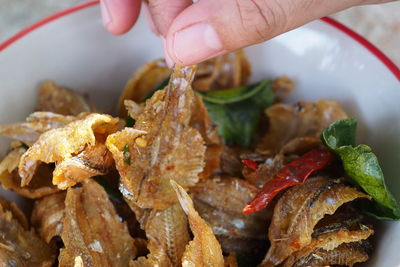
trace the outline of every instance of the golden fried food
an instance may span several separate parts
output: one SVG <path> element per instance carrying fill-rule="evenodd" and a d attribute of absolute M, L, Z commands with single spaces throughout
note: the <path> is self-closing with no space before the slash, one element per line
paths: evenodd
<path fill-rule="evenodd" d="M 245 85 L 246 84 L 251 73 L 251 66 L 244 54 L 244 50 L 239 50 L 233 53 L 219 56 L 199 64 L 197 73 L 193 83 L 193 89 L 200 91 L 208 91 L 213 90 L 233 88 Z"/>
<path fill-rule="evenodd" d="M 22 212 L 18 210 L 15 206 L 10 210 L 10 205 L 7 204 L 3 206 L 5 202 L 1 200 L 0 213 L 0 227 L 1 231 L 0 240 L 0 266 L 29 266 L 48 267 L 52 266 L 56 257 L 56 250 L 54 246 L 46 244 L 37 236 L 33 230 L 27 230 L 25 225 L 21 225 L 20 222 L 22 221 L 26 222 L 26 218 L 21 220 L 21 216 Z"/>
<path fill-rule="evenodd" d="M 338 102 L 330 100 L 320 100 L 314 103 L 301 101 L 296 104 L 281 104 L 293 89 L 294 81 L 285 76 L 248 85 L 251 67 L 242 49 L 233 53 L 215 57 L 195 66 L 169 68 L 163 59 L 151 61 L 133 74 L 120 95 L 117 111 L 118 118 L 98 113 L 82 94 L 47 81 L 41 85 L 37 110 L 21 122 L 0 126 L 0 134 L 12 140 L 7 153 L 0 163 L 0 182 L 3 188 L 30 199 L 16 202 L 29 204 L 23 210 L 30 215 L 30 222 L 16 204 L 0 198 L 0 266 L 119 267 L 175 267 L 302 266 L 353 265 L 367 260 L 371 252 L 370 238 L 375 231 L 371 222 L 358 209 L 362 203 L 371 215 L 385 219 L 399 219 L 400 207 L 385 186 L 383 175 L 375 156 L 366 145 L 356 146 L 355 137 L 356 120 L 348 118 Z"/>
<path fill-rule="evenodd" d="M 34 112 L 27 117 L 25 122 L 16 123 L 5 125 L 0 126 L 0 134 L 1 134 L 11 139 L 19 141 L 23 143 L 28 146 L 31 146 L 38 139 L 41 134 L 51 129 L 54 129 L 62 127 L 69 123 L 78 119 L 85 114 L 76 117 L 74 116 L 66 116 L 49 112 Z"/>
<path fill-rule="evenodd" d="M 3 211 L 10 211 L 12 215 L 13 218 L 26 230 L 30 229 L 29 228 L 29 224 L 28 220 L 23 212 L 19 209 L 15 203 L 9 201 L 2 198 L 0 198 L 0 205 L 3 209 Z"/>
<path fill-rule="evenodd" d="M 356 263 L 364 262 L 368 260 L 368 256 L 371 252 L 371 247 L 368 241 L 362 241 L 360 242 L 344 243 L 332 250 L 325 250 L 321 248 L 317 249 L 312 253 L 304 257 L 297 260 L 293 265 L 288 265 L 293 267 L 310 266 L 314 267 L 321 266 L 352 266 Z"/>
<path fill-rule="evenodd" d="M 325 265 L 332 265 L 337 264 L 337 258 L 341 252 L 344 258 L 351 253 L 351 246 L 346 249 L 342 247 L 334 252 L 336 256 L 333 257 L 332 251 L 344 244 L 359 242 L 364 241 L 374 233 L 373 229 L 357 220 L 357 217 L 352 217 L 351 219 L 329 224 L 314 231 L 311 243 L 300 250 L 292 254 L 284 263 L 283 267 L 289 267 L 297 265 L 306 259 L 313 259 L 313 254 L 318 255 L 318 252 L 326 251 L 324 259 L 321 255 L 319 260 L 324 262 Z M 365 261 L 364 257 L 358 261 Z M 353 265 L 356 261 L 355 262 L 345 265 Z"/>
<path fill-rule="evenodd" d="M 258 191 L 258 188 L 243 179 L 231 177 L 214 177 L 203 182 L 197 185 L 191 190 L 193 193 L 193 201 L 196 209 L 201 217 L 205 219 L 212 228 L 214 233 L 220 242 L 224 252 L 253 253 L 260 250 L 266 242 L 267 237 L 265 232 L 266 226 L 272 214 L 270 210 L 264 210 L 263 212 L 246 215 L 242 214 L 242 208 L 252 199 L 253 199 Z"/>
<path fill-rule="evenodd" d="M 293 187 L 287 191 L 278 201 L 275 207 L 270 227 L 269 228 L 268 235 L 271 245 L 263 262 L 263 266 L 276 266 L 283 262 L 287 257 L 311 243 L 314 226 L 327 214 L 332 214 L 343 204 L 358 198 L 369 198 L 369 196 L 352 187 L 344 185 L 337 180 L 329 179 L 325 177 L 318 177 L 307 180 L 304 184 Z"/>
<path fill-rule="evenodd" d="M 12 172 L 18 167 L 21 156 L 25 153 L 27 149 L 26 148 L 22 146 L 19 146 L 13 149 L 5 156 L 0 164 L 0 173 L 6 172 L 10 173 Z"/>
<path fill-rule="evenodd" d="M 224 266 L 224 260 L 221 247 L 214 234 L 211 228 L 200 216 L 194 208 L 192 200 L 183 188 L 173 180 L 171 180 L 171 184 L 177 195 L 181 206 L 185 213 L 187 214 L 190 227 L 194 237 L 187 246 L 182 258 L 182 267 L 197 266 L 205 266 L 220 267 Z"/>
<path fill-rule="evenodd" d="M 127 83 L 119 99 L 118 109 L 118 113 L 120 117 L 126 117 L 127 112 L 124 106 L 124 101 L 128 100 L 132 100 L 138 103 L 142 102 L 150 93 L 153 88 L 157 87 L 161 83 L 168 78 L 171 73 L 171 69 L 168 67 L 163 59 L 159 59 L 151 62 L 147 64 L 134 73 Z"/>
<path fill-rule="evenodd" d="M 10 173 L 4 172 L 0 174 L 0 182 L 3 188 L 5 189 L 14 191 L 18 194 L 26 198 L 35 199 L 52 194 L 59 191 L 59 189 L 51 183 L 52 172 L 52 168 L 46 165 L 40 165 L 37 170 L 30 184 L 21 188 L 21 178 L 16 170 Z"/>
<path fill-rule="evenodd" d="M 128 114 L 132 119 L 137 120 L 140 114 L 141 113 L 142 113 L 144 108 L 144 104 L 143 103 L 139 104 L 138 103 L 131 100 L 125 100 L 124 103 L 126 109 L 128 113 Z"/>
<path fill-rule="evenodd" d="M 0 164 L 0 182 L 3 188 L 7 190 L 13 190 L 18 194 L 25 197 L 34 199 L 49 195 L 60 190 L 51 183 L 53 169 L 50 165 L 40 164 L 32 178 L 32 179 L 29 185 L 22 187 L 21 184 L 21 179 L 18 173 L 17 168 L 21 157 L 26 151 L 26 147 L 17 147 L 10 151 Z"/>
<path fill-rule="evenodd" d="M 96 142 L 96 144 L 91 146 L 87 146 L 84 150 L 71 158 L 67 158 L 56 165 L 55 169 L 53 173 L 53 184 L 58 185 L 58 188 L 62 189 L 66 189 L 72 186 L 81 181 L 95 176 L 107 174 L 113 166 L 114 161 L 110 152 L 106 147 L 104 143 L 100 142 Z"/>
<path fill-rule="evenodd" d="M 176 67 L 174 72 L 166 89 L 156 92 L 146 103 L 144 110 L 138 118 L 134 126 L 134 131 L 135 138 L 129 137 L 127 128 L 108 137 L 106 144 L 113 155 L 117 168 L 121 175 L 121 188 L 124 196 L 142 208 L 152 208 L 161 210 L 176 202 L 177 198 L 168 181 L 172 178 L 185 188 L 189 188 L 197 183 L 199 179 L 198 175 L 202 172 L 205 164 L 204 157 L 206 148 L 200 133 L 189 125 L 191 117 L 191 107 L 194 94 L 190 86 L 194 73 L 194 67 Z M 139 137 L 139 131 L 146 132 Z"/>
<path fill-rule="evenodd" d="M 69 188 L 66 195 L 65 204 L 65 217 L 63 222 L 61 235 L 65 248 L 60 250 L 59 261 L 59 266 L 73 266 L 77 262 L 82 262 L 82 266 L 108 266 L 112 267 L 129 266 L 130 259 L 134 258 L 136 254 L 136 250 L 134 246 L 134 240 L 129 234 L 126 223 L 121 221 L 107 195 L 103 188 L 93 180 L 89 179 L 84 182 L 81 188 Z"/>
<path fill-rule="evenodd" d="M 190 126 L 198 130 L 202 137 L 205 142 L 206 147 L 205 158 L 205 166 L 203 170 L 199 175 L 200 179 L 204 179 L 208 178 L 211 174 L 220 169 L 222 148 L 220 137 L 218 135 L 217 126 L 213 123 L 203 102 L 200 96 L 196 95 L 193 100 L 192 109 L 192 114 L 190 122 Z"/>
<path fill-rule="evenodd" d="M 96 145 L 98 139 L 103 141 L 107 135 L 116 131 L 118 126 L 118 119 L 112 117 L 108 115 L 96 114 L 90 114 L 82 119 L 72 122 L 61 128 L 54 129 L 43 133 L 40 137 L 22 156 L 19 165 L 19 174 L 22 179 L 20 185 L 25 186 L 29 184 L 37 168 L 41 162 L 46 163 L 55 163 L 59 164 L 63 161 L 70 158 L 79 153 Z M 80 181 L 79 177 L 67 177 L 70 179 L 53 179 L 54 184 L 63 189 L 76 183 L 76 181 Z M 56 173 L 58 178 L 61 173 Z"/>
<path fill-rule="evenodd" d="M 275 151 L 276 153 L 279 148 L 292 139 L 296 137 L 313 136 L 319 137 L 323 129 L 325 128 L 335 121 L 347 118 L 347 115 L 336 101 L 328 100 L 320 100 L 314 103 L 304 102 L 299 102 L 293 105 L 281 104 L 276 104 L 267 109 L 265 112 L 269 120 L 269 127 L 266 134 L 265 134 L 257 145 L 258 149 Z"/>
<path fill-rule="evenodd" d="M 271 88 L 276 95 L 276 100 L 280 101 L 286 97 L 290 92 L 292 92 L 295 86 L 295 84 L 293 80 L 288 77 L 284 75 L 283 75 L 274 80 L 274 81 L 272 84 Z"/>
<path fill-rule="evenodd" d="M 42 84 L 39 93 L 39 99 L 37 109 L 39 111 L 45 111 L 52 112 L 64 115 L 71 115 L 75 116 L 83 112 L 89 112 L 93 111 L 90 106 L 82 95 L 77 92 L 57 85 L 52 81 L 47 81 Z"/>
<path fill-rule="evenodd" d="M 32 212 L 31 221 L 33 226 L 41 237 L 44 240 L 48 243 L 56 236 L 61 236 L 62 226 L 64 219 L 65 203 L 66 192 L 65 191 L 57 193 L 45 197 L 39 200 L 35 201 L 34 207 Z"/>
<path fill-rule="evenodd" d="M 195 95 L 192 102 L 191 111 L 190 126 L 198 130 L 203 138 L 207 146 L 216 145 L 222 144 L 219 136 L 218 135 L 217 127 L 215 123 L 211 119 L 202 99 L 199 95 Z"/>
<path fill-rule="evenodd" d="M 158 266 L 175 267 L 182 266 L 181 259 L 186 247 L 190 240 L 188 224 L 187 218 L 178 202 L 162 211 L 153 210 L 142 216 L 146 218 L 140 218 L 142 227 L 146 233 L 146 236 L 148 240 L 147 249 L 149 250 L 149 254 L 138 258 L 130 263 L 129 267 L 138 266 L 136 267 L 147 266 Z"/>

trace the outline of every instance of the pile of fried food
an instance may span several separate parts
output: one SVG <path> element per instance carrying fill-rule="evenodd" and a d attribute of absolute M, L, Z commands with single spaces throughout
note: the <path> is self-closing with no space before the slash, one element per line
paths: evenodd
<path fill-rule="evenodd" d="M 42 83 L 37 108 L 25 121 L 1 126 L 0 133 L 12 140 L 9 152 L 0 164 L 0 182 L 3 188 L 13 191 L 26 199 L 25 209 L 30 219 L 15 204 L 4 199 L 0 199 L 0 266 L 7 266 L 227 266 L 315 266 L 338 265 L 349 266 L 367 260 L 371 249 L 368 239 L 374 232 L 373 228 L 354 207 L 353 200 L 370 197 L 344 181 L 336 164 L 315 172 L 306 180 L 275 193 L 264 209 L 251 206 L 264 184 L 268 183 L 290 163 L 298 162 L 305 153 L 311 151 L 325 153 L 319 135 L 329 124 L 348 117 L 337 102 L 326 100 L 310 103 L 283 104 L 279 101 L 293 88 L 293 81 L 283 76 L 268 84 L 275 97 L 269 108 L 256 111 L 257 123 L 245 130 L 253 134 L 249 146 L 240 146 L 234 143 L 250 142 L 227 134 L 230 127 L 247 127 L 246 123 L 224 124 L 226 140 L 221 137 L 221 129 L 210 116 L 212 106 L 215 118 L 220 118 L 215 108 L 219 101 L 226 106 L 239 102 L 218 93 L 221 89 L 244 88 L 250 76 L 250 66 L 242 51 L 210 60 L 195 67 L 175 67 L 172 73 L 162 60 L 151 62 L 136 72 L 126 86 L 120 98 L 118 117 L 102 114 L 79 93 L 59 86 L 52 82 Z M 208 107 L 203 99 L 215 100 Z M 293 163 L 286 171 L 300 167 Z M 241 118 L 231 117 L 230 122 Z"/>

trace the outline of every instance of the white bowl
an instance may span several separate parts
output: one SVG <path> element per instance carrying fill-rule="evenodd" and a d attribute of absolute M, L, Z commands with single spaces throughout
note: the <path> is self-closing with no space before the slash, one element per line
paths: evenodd
<path fill-rule="evenodd" d="M 381 162 L 389 188 L 400 200 L 400 187 L 398 166 L 400 162 L 400 70 L 376 48 L 361 37 L 337 22 L 325 18 L 311 23 L 259 45 L 247 49 L 247 53 L 253 65 L 253 80 L 286 74 L 295 80 L 297 85 L 289 100 L 293 101 L 302 99 L 312 101 L 322 98 L 339 100 L 349 114 L 359 119 L 359 141 L 371 145 Z M 38 85 L 41 81 L 51 79 L 60 84 L 89 93 L 91 100 L 98 104 L 105 110 L 111 111 L 124 84 L 130 75 L 140 66 L 151 60 L 162 56 L 161 43 L 150 31 L 142 17 L 132 31 L 122 36 L 112 36 L 103 29 L 100 18 L 100 11 L 96 0 L 56 14 L 30 27 L 0 45 L 0 124 L 23 120 L 34 109 Z M 367 266 L 400 266 L 400 222 L 386 222 L 380 232 L 378 246 Z M 0 138 L 0 155 L 4 155 L 7 148 L 7 141 Z"/>

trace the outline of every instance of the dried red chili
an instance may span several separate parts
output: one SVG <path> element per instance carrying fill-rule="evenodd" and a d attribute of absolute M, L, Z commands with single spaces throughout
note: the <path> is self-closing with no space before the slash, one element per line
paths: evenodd
<path fill-rule="evenodd" d="M 245 214 L 253 213 L 262 209 L 282 190 L 295 185 L 304 183 L 309 176 L 314 172 L 322 169 L 328 166 L 333 161 L 334 155 L 328 151 L 315 149 L 305 154 L 298 159 L 291 162 L 284 167 L 277 173 L 273 179 L 264 184 L 263 188 L 249 204 L 245 206 L 242 212 Z"/>
<path fill-rule="evenodd" d="M 255 161 L 251 160 L 242 160 L 242 163 L 254 171 L 256 171 L 258 167 L 258 165 Z"/>

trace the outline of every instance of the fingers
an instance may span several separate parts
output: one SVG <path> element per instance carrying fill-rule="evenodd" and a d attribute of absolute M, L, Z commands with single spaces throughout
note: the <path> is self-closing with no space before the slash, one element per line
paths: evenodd
<path fill-rule="evenodd" d="M 140 9 L 141 1 L 139 0 L 101 0 L 100 3 L 103 22 L 104 25 L 108 31 L 114 34 L 122 34 L 128 31 L 135 23 L 138 17 Z"/>
<path fill-rule="evenodd" d="M 154 20 L 151 14 L 147 3 L 145 2 L 142 3 L 143 12 L 145 16 L 147 22 L 150 28 L 154 34 L 159 35 L 161 35 L 160 34 L 154 22 Z"/>
<path fill-rule="evenodd" d="M 188 7 L 177 16 L 170 26 L 166 39 L 166 51 L 174 62 L 184 65 L 195 64 L 212 57 L 267 40 L 279 34 L 304 24 L 310 21 L 354 5 L 359 4 L 360 0 L 244 0 L 201 0 Z"/>
<path fill-rule="evenodd" d="M 192 0 L 148 0 L 148 6 L 149 10 L 152 20 L 155 25 L 156 30 L 160 35 L 164 36 L 167 34 L 169 27 L 174 19 L 178 16 L 179 13 L 192 4 Z"/>

